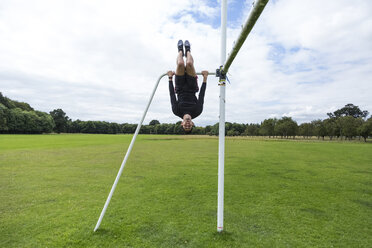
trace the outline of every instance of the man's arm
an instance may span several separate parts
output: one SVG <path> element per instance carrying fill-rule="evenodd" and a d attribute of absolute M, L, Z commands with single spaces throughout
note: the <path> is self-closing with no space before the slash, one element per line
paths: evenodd
<path fill-rule="evenodd" d="M 176 99 L 175 92 L 172 79 L 174 74 L 174 72 L 170 71 L 168 72 L 169 84 L 169 91 L 171 103 L 172 108 L 172 112 L 176 115 L 178 116 L 178 103 Z"/>
<path fill-rule="evenodd" d="M 203 106 L 204 102 L 204 99 L 206 87 L 206 82 L 203 82 L 199 93 L 198 102 L 199 105 Z"/>
<path fill-rule="evenodd" d="M 201 114 L 203 110 L 204 99 L 206 87 L 206 84 L 208 75 L 208 71 L 202 71 L 203 78 L 203 82 L 200 90 L 197 104 L 197 108 L 196 109 L 194 118 L 195 118 Z"/>
<path fill-rule="evenodd" d="M 206 88 L 206 84 L 208 75 L 208 71 L 202 71 L 203 78 L 203 82 L 199 93 L 198 102 L 199 105 L 203 106 L 204 102 L 204 97 Z"/>

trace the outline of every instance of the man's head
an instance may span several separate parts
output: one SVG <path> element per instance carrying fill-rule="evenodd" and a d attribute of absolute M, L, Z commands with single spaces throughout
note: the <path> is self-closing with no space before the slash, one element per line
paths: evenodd
<path fill-rule="evenodd" d="M 189 114 L 185 114 L 183 117 L 183 121 L 181 122 L 181 126 L 182 126 L 184 130 L 187 134 L 191 132 L 194 125 L 194 122 L 193 124 L 192 119 L 190 115 Z"/>

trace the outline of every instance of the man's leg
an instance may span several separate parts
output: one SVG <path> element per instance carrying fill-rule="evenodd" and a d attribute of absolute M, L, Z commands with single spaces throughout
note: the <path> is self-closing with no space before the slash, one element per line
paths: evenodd
<path fill-rule="evenodd" d="M 177 62 L 177 66 L 175 74 L 175 90 L 176 94 L 179 94 L 182 90 L 184 87 L 186 80 L 185 76 L 185 72 L 186 68 L 185 67 L 185 63 L 183 57 L 184 54 L 183 49 L 183 44 L 182 40 L 179 40 L 177 45 L 178 47 L 178 54 L 176 64 Z"/>
<path fill-rule="evenodd" d="M 185 75 L 185 65 L 183 57 L 183 52 L 181 51 L 178 52 L 177 60 L 177 64 L 176 73 L 175 71 L 176 76 L 181 76 Z"/>
<path fill-rule="evenodd" d="M 190 47 L 190 43 L 187 41 L 185 41 L 186 63 L 186 73 L 189 75 L 193 77 L 196 77 L 196 72 L 194 66 L 194 62 L 193 58 L 191 54 Z"/>

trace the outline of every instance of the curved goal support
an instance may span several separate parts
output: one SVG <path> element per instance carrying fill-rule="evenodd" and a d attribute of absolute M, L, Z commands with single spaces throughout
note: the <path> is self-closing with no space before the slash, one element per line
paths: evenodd
<path fill-rule="evenodd" d="M 128 158 L 134 145 L 134 143 L 142 125 L 152 101 L 159 84 L 160 80 L 165 76 L 167 75 L 167 73 L 163 73 L 165 74 L 160 75 L 154 87 L 151 95 L 147 105 L 145 109 L 141 119 L 137 126 L 137 127 L 133 136 L 130 144 L 119 170 L 113 185 L 108 196 L 100 215 L 96 225 L 94 229 L 94 232 L 98 229 L 101 223 L 106 211 L 119 180 L 124 168 Z M 213 72 L 209 72 L 209 75 L 215 75 L 215 73 Z M 200 71 L 197 75 L 201 75 Z"/>

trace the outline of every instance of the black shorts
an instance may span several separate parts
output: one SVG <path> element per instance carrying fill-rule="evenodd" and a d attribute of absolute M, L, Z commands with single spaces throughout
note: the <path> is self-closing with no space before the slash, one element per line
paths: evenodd
<path fill-rule="evenodd" d="M 197 76 L 194 77 L 189 75 L 185 73 L 185 75 L 181 76 L 179 76 L 175 75 L 175 92 L 178 94 L 182 92 L 186 92 L 195 93 L 199 91 L 199 89 L 197 81 Z"/>

